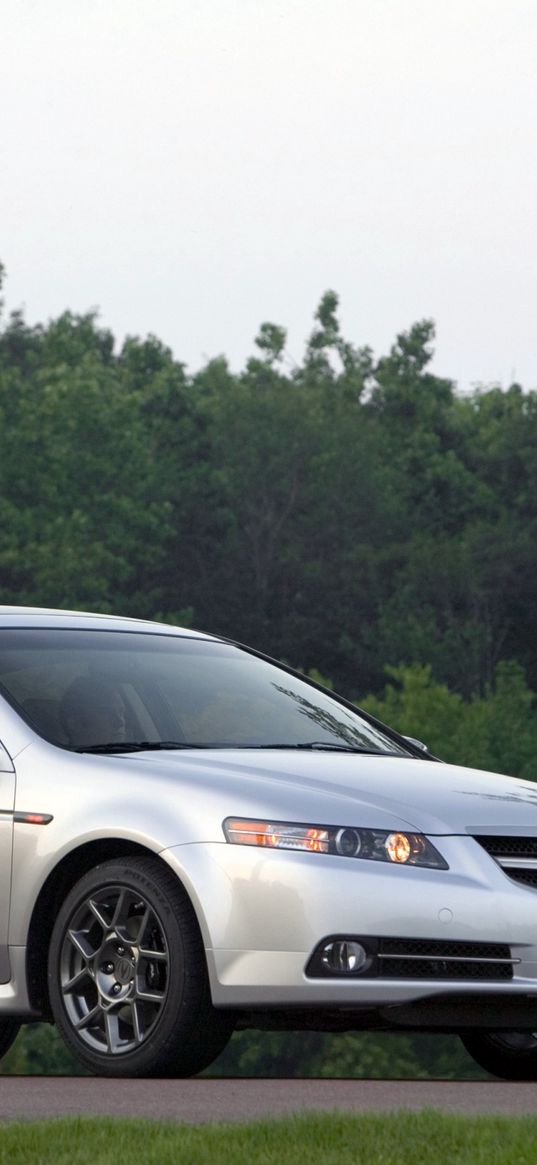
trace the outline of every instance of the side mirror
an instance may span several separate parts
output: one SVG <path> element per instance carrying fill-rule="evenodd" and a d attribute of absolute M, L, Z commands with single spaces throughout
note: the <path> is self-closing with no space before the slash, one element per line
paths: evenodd
<path fill-rule="evenodd" d="M 428 752 L 429 750 L 426 744 L 419 740 L 415 738 L 406 735 L 402 737 L 415 747 L 424 752 Z"/>

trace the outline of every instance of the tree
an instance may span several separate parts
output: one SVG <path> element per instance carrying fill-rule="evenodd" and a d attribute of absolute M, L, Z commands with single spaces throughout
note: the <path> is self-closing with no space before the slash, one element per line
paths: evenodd
<path fill-rule="evenodd" d="M 476 695 L 468 701 L 434 680 L 430 666 L 414 665 L 385 668 L 392 681 L 387 684 L 382 697 L 368 696 L 360 703 L 364 709 L 402 733 L 422 740 L 432 753 L 447 762 L 498 772 L 529 780 L 537 780 L 535 758 L 537 747 L 537 713 L 535 696 L 527 686 L 522 669 L 515 661 L 503 661 L 497 665 L 493 682 L 482 696 Z"/>

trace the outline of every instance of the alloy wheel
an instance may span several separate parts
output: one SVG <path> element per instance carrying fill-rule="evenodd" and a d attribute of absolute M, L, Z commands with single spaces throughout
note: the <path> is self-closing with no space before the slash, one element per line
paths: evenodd
<path fill-rule="evenodd" d="M 150 1036 L 159 1020 L 167 996 L 169 981 L 169 953 L 165 931 L 156 911 L 140 893 L 121 885 L 110 885 L 87 897 L 73 913 L 65 930 L 60 956 L 60 987 L 66 1013 L 80 1040 L 94 1051 L 112 1055 L 119 1055 L 140 1048 Z"/>

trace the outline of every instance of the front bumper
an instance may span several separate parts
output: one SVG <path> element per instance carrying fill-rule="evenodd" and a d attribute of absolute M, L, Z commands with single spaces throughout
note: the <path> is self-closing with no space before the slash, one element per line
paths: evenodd
<path fill-rule="evenodd" d="M 470 836 L 446 836 L 434 840 L 450 867 L 446 870 L 395 867 L 364 860 L 210 843 L 173 847 L 162 854 L 184 885 L 196 910 L 205 945 L 214 1005 L 241 1008 L 374 1008 L 403 1005 L 456 991 L 457 996 L 532 997 L 537 1005 L 537 891 L 513 883 L 493 860 Z M 513 978 L 506 983 L 465 981 L 448 984 L 438 979 L 406 979 L 306 977 L 305 970 L 313 951 L 324 937 L 334 934 L 508 944 L 514 961 Z"/>

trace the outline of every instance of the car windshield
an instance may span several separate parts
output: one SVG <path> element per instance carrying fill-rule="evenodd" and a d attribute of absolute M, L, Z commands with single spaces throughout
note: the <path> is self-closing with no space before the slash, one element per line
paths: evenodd
<path fill-rule="evenodd" d="M 0 631 L 0 691 L 40 735 L 57 745 L 83 751 L 124 752 L 147 748 L 306 748 L 406 755 L 413 751 L 369 723 L 360 714 L 291 673 L 234 645 L 199 638 L 144 632 L 54 629 L 9 630 Z"/>

